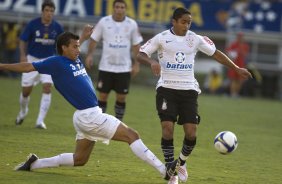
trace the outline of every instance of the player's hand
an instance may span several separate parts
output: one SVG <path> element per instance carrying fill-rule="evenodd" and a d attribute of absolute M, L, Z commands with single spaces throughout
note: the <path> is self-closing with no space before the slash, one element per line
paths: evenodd
<path fill-rule="evenodd" d="M 156 61 L 153 61 L 151 64 L 151 69 L 153 73 L 155 76 L 159 76 L 160 74 L 161 68 L 160 64 Z"/>
<path fill-rule="evenodd" d="M 237 68 L 236 71 L 243 79 L 253 78 L 251 73 L 245 68 Z"/>
<path fill-rule="evenodd" d="M 81 36 L 81 40 L 84 40 L 82 41 L 89 39 L 93 31 L 94 28 L 95 27 L 88 24 L 86 25 L 85 25 L 82 31 Z"/>

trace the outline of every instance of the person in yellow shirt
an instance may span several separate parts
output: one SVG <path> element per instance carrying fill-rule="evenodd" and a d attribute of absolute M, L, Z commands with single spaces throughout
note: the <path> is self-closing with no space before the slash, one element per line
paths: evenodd
<path fill-rule="evenodd" d="M 18 60 L 19 55 L 18 54 L 18 46 L 19 42 L 18 38 L 19 34 L 19 27 L 18 25 L 14 23 L 8 22 L 9 23 L 5 23 L 2 28 L 3 34 L 4 35 L 3 38 L 3 60 L 10 63 L 16 63 Z M 18 74 L 14 72 L 8 72 L 7 75 L 11 77 L 15 77 L 19 75 Z"/>
<path fill-rule="evenodd" d="M 205 80 L 204 86 L 204 90 L 206 93 L 213 94 L 219 94 L 221 92 L 221 88 L 223 83 L 223 79 L 221 75 L 214 69 L 208 74 L 208 75 Z"/>

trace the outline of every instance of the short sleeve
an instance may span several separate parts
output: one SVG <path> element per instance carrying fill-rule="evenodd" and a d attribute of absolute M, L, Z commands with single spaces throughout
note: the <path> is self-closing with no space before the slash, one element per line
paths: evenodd
<path fill-rule="evenodd" d="M 58 66 L 58 62 L 56 62 L 56 57 L 54 56 L 52 56 L 46 59 L 34 62 L 32 62 L 32 64 L 37 71 L 42 74 L 48 74 L 52 76 L 57 74 L 58 69 L 56 69 L 60 66 Z"/>
<path fill-rule="evenodd" d="M 31 32 L 32 29 L 31 22 L 29 22 L 23 31 L 20 36 L 20 40 L 25 41 L 23 42 L 27 42 L 31 36 L 32 30 Z"/>
<path fill-rule="evenodd" d="M 151 39 L 146 42 L 145 44 L 140 47 L 140 52 L 143 52 L 146 53 L 150 58 L 151 54 L 152 54 L 158 50 L 159 46 L 159 34 L 157 35 Z"/>
<path fill-rule="evenodd" d="M 95 26 L 92 35 L 91 33 L 91 38 L 97 42 L 99 42 L 101 40 L 103 31 L 103 20 L 105 19 L 101 19 Z"/>
<path fill-rule="evenodd" d="M 141 35 L 139 30 L 138 25 L 134 20 L 133 22 L 133 28 L 132 41 L 132 45 L 135 45 L 140 44 L 143 40 L 142 36 Z"/>
<path fill-rule="evenodd" d="M 61 24 L 58 23 L 57 26 L 58 24 L 58 35 L 62 34 L 64 31 L 64 30 Z"/>
<path fill-rule="evenodd" d="M 198 49 L 202 52 L 208 55 L 209 56 L 211 56 L 215 53 L 216 49 L 215 45 L 212 40 L 211 41 L 208 37 L 204 36 L 199 36 L 198 34 L 198 36 L 200 40 Z"/>

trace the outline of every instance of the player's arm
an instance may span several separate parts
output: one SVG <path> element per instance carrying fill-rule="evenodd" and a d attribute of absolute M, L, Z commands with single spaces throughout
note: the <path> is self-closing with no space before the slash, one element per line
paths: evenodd
<path fill-rule="evenodd" d="M 33 65 L 31 63 L 23 62 L 24 63 L 8 64 L 1 64 L 0 62 L 0 70 L 5 70 L 21 73 L 25 73 L 33 71 L 35 71 L 35 69 Z"/>
<path fill-rule="evenodd" d="M 230 68 L 231 69 L 235 70 L 239 75 L 246 79 L 247 78 L 251 77 L 252 79 L 252 76 L 250 72 L 245 68 L 241 68 L 236 65 L 231 59 L 219 50 L 216 50 L 214 54 L 212 56 L 216 61 Z"/>
<path fill-rule="evenodd" d="M 85 62 L 86 67 L 89 69 L 92 67 L 94 62 L 93 61 L 93 56 L 96 49 L 97 43 L 95 40 L 91 39 L 90 38 L 89 43 L 88 49 L 86 57 Z"/>
<path fill-rule="evenodd" d="M 134 77 L 138 72 L 139 74 L 140 68 L 139 64 L 140 66 L 140 64 L 137 60 L 137 56 L 139 52 L 140 46 L 140 44 L 136 44 L 138 45 L 134 45 L 132 46 L 133 56 L 133 62 L 131 75 Z"/>
<path fill-rule="evenodd" d="M 84 41 L 89 39 L 93 31 L 94 26 L 92 26 L 88 24 L 86 25 L 85 25 L 83 29 L 81 34 L 80 38 L 79 42 L 80 40 L 80 43 L 81 45 Z"/>
<path fill-rule="evenodd" d="M 159 76 L 160 74 L 161 68 L 159 63 L 155 60 L 150 58 L 147 54 L 143 52 L 139 52 L 137 56 L 137 61 L 143 64 L 150 65 L 151 67 L 151 69 L 154 75 Z"/>
<path fill-rule="evenodd" d="M 27 53 L 26 55 L 27 42 L 26 42 L 22 40 L 20 40 L 19 43 L 20 59 L 21 64 L 23 62 L 27 62 Z"/>

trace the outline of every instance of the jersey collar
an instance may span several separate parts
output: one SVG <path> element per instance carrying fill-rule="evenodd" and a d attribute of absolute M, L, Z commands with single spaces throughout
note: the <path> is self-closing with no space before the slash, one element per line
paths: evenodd
<path fill-rule="evenodd" d="M 171 26 L 170 31 L 173 35 L 176 35 L 173 30 L 173 27 L 172 28 Z"/>

